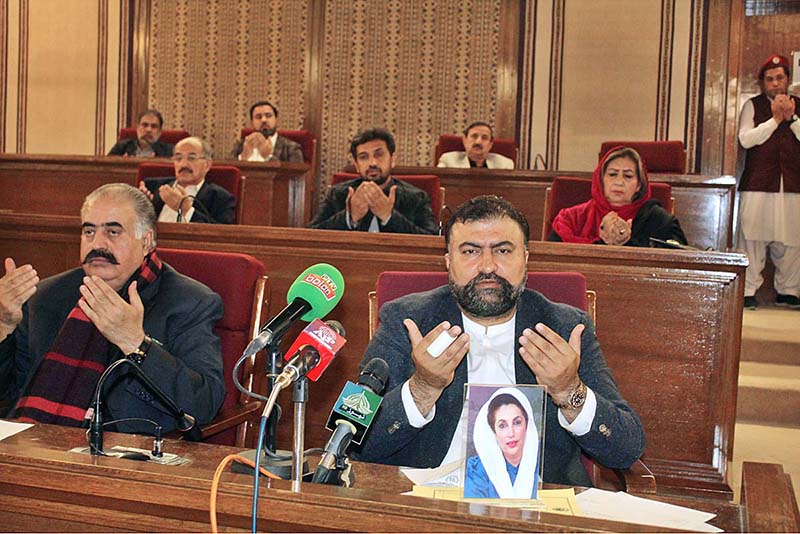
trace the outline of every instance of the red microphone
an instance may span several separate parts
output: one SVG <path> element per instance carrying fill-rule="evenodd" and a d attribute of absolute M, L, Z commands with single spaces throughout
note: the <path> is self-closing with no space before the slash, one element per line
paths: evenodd
<path fill-rule="evenodd" d="M 344 335 L 344 329 L 338 321 L 328 321 L 324 322 L 319 319 L 316 319 L 306 326 L 286 352 L 285 359 L 288 363 L 308 346 L 314 349 L 319 353 L 319 361 L 306 371 L 306 377 L 315 382 L 329 365 L 337 353 L 346 342 Z"/>

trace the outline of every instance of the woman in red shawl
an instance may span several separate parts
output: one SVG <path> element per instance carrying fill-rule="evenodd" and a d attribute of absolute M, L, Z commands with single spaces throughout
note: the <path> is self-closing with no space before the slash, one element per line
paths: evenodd
<path fill-rule="evenodd" d="M 634 149 L 627 147 L 616 147 L 607 153 L 594 171 L 592 182 L 592 198 L 586 202 L 560 211 L 553 221 L 551 233 L 547 240 L 575 243 L 593 243 L 647 247 L 652 246 L 649 238 L 653 237 L 664 241 L 672 240 L 684 245 L 688 243 L 677 219 L 663 208 L 657 200 L 652 199 L 647 173 L 641 157 Z"/>

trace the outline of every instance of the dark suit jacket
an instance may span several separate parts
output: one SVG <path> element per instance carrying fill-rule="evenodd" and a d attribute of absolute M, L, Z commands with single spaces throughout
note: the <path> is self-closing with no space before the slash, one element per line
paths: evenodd
<path fill-rule="evenodd" d="M 397 185 L 394 208 L 389 222 L 384 226 L 379 223 L 381 232 L 423 234 L 439 234 L 431 207 L 431 202 L 428 194 L 424 191 L 398 179 L 392 178 L 392 185 Z M 347 225 L 346 202 L 349 187 L 357 188 L 364 179 L 359 178 L 353 180 L 342 182 L 331 187 L 318 212 L 310 226 L 312 228 L 342 230 L 349 230 Z M 353 230 L 367 231 L 374 216 L 368 213 L 360 222 L 359 226 Z"/>
<path fill-rule="evenodd" d="M 379 463 L 419 467 L 437 467 L 444 458 L 458 423 L 463 401 L 463 388 L 468 376 L 466 357 L 457 367 L 453 381 L 444 391 L 436 403 L 435 419 L 419 430 L 409 424 L 401 399 L 401 386 L 414 372 L 410 342 L 402 320 L 412 318 L 424 335 L 443 321 L 463 327 L 462 315 L 448 286 L 444 286 L 430 291 L 410 295 L 385 304 L 380 311 L 380 325 L 368 347 L 361 365 L 374 358 L 383 358 L 389 364 L 390 374 L 383 403 L 358 453 L 358 459 Z M 526 290 L 518 302 L 515 333 L 517 341 L 524 330 L 541 321 L 567 340 L 572 329 L 580 322 L 587 326 L 582 336 L 579 375 L 586 385 L 594 391 L 597 399 L 597 408 L 590 432 L 582 436 L 574 436 L 562 428 L 558 421 L 556 407 L 547 396 L 543 469 L 543 481 L 553 483 L 590 486 L 591 482 L 581 463 L 581 449 L 607 467 L 628 468 L 644 451 L 644 432 L 638 416 L 623 399 L 605 362 L 596 337 L 594 327 L 586 313 L 570 306 L 551 302 L 537 292 Z M 515 342 L 515 371 L 517 384 L 535 384 L 537 379 L 518 354 L 519 344 Z M 599 431 L 600 425 L 606 425 L 605 433 Z"/>
<path fill-rule="evenodd" d="M 135 156 L 137 148 L 138 139 L 134 138 L 129 138 L 118 141 L 109 152 L 108 155 L 122 155 Z M 153 149 L 156 157 L 171 157 L 173 154 L 174 145 L 169 143 L 165 143 L 159 140 L 152 144 Z"/>
<path fill-rule="evenodd" d="M 221 406 L 225 393 L 223 378 L 220 340 L 212 330 L 222 315 L 222 301 L 218 295 L 205 286 L 178 273 L 165 263 L 162 276 L 140 293 L 144 306 L 144 331 L 164 346 L 153 343 L 142 365 L 143 372 L 188 413 L 195 416 L 199 425 L 209 422 Z M 34 295 L 23 307 L 23 319 L 13 334 L 0 343 L 0 384 L 4 398 L 16 400 L 25 391 L 43 356 L 50 348 L 65 319 L 80 297 L 79 289 L 84 275 L 83 269 L 78 268 L 43 280 Z M 140 381 L 122 367 L 117 381 L 112 374 L 106 384 L 104 404 L 107 420 L 136 417 L 154 420 L 168 432 L 176 428 L 176 420 Z M 119 431 L 153 433 L 153 426 L 138 422 L 117 424 Z M 108 363 L 123 357 L 118 347 L 111 345 Z"/>
<path fill-rule="evenodd" d="M 195 209 L 190 222 L 229 224 L 235 223 L 235 216 L 236 198 L 227 190 L 206 180 L 196 196 L 195 203 Z M 158 217 L 163 208 L 164 203 L 157 191 L 161 185 L 172 185 L 175 181 L 175 177 L 164 177 L 162 178 L 149 178 L 145 180 L 145 185 L 153 195 L 154 208 Z M 209 216 L 197 205 L 198 201 L 205 208 Z"/>
<path fill-rule="evenodd" d="M 304 159 L 301 145 L 285 137 L 278 135 L 273 152 L 273 159 L 288 162 L 303 162 Z M 243 149 L 243 140 L 239 140 L 235 146 L 231 156 L 237 160 Z"/>

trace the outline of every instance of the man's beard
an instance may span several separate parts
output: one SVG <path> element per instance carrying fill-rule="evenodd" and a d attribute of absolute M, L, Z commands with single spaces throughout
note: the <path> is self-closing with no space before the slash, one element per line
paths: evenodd
<path fill-rule="evenodd" d="M 268 139 L 269 138 L 276 132 L 276 128 L 271 128 L 265 127 L 258 130 L 264 137 Z"/>
<path fill-rule="evenodd" d="M 493 273 L 481 273 L 464 286 L 457 285 L 449 275 L 449 286 L 459 306 L 469 315 L 482 318 L 503 316 L 515 306 L 525 288 L 526 274 L 519 286 L 514 287 L 505 279 Z M 499 284 L 500 288 L 489 288 L 479 289 L 477 284 L 486 280 L 492 280 Z"/>
<path fill-rule="evenodd" d="M 378 177 L 374 179 L 369 178 L 367 174 L 370 169 L 366 169 L 368 170 L 361 176 L 364 181 L 371 181 L 377 185 L 382 187 L 389 179 L 391 175 L 389 172 L 385 176 L 380 168 L 378 169 L 379 173 Z"/>

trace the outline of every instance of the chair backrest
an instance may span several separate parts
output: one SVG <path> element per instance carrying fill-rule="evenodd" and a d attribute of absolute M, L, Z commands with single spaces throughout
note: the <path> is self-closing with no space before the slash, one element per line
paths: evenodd
<path fill-rule="evenodd" d="M 188 131 L 181 129 L 163 129 L 159 140 L 166 143 L 175 144 L 182 139 L 190 136 Z M 123 128 L 120 130 L 118 140 L 133 138 L 137 138 L 137 130 L 134 126 L 133 128 Z"/>
<path fill-rule="evenodd" d="M 638 152 L 644 161 L 648 171 L 652 173 L 665 173 L 686 174 L 686 152 L 682 141 L 606 141 L 601 144 L 599 160 L 611 149 L 618 146 L 626 146 L 632 148 Z"/>
<path fill-rule="evenodd" d="M 458 135 L 448 134 L 442 134 L 439 139 L 435 149 L 434 165 L 437 165 L 442 154 L 454 151 L 464 151 L 463 137 Z M 507 157 L 513 161 L 515 167 L 517 167 L 518 157 L 518 147 L 516 142 L 512 139 L 507 139 L 495 138 L 490 152 L 500 154 Z"/>
<path fill-rule="evenodd" d="M 245 199 L 245 178 L 237 167 L 226 165 L 212 165 L 207 174 L 205 179 L 210 182 L 220 186 L 227 190 L 236 198 L 235 219 L 236 224 L 240 223 Z M 172 163 L 143 162 L 139 164 L 137 169 L 136 184 L 149 178 L 158 178 L 174 176 L 174 167 Z"/>
<path fill-rule="evenodd" d="M 385 303 L 408 294 L 430 290 L 448 283 L 448 272 L 384 271 L 377 278 L 375 291 L 370 294 L 369 313 L 370 338 L 378 325 L 378 310 Z M 588 312 L 591 318 L 595 320 L 596 298 L 595 292 L 587 289 L 586 278 L 579 272 L 529 272 L 525 287 L 538 291 L 552 301 L 568 304 Z"/>
<path fill-rule="evenodd" d="M 234 365 L 251 339 L 256 335 L 261 323 L 261 314 L 267 310 L 269 296 L 265 266 L 262 262 L 246 254 L 195 250 L 171 249 L 158 247 L 158 256 L 179 272 L 204 284 L 222 297 L 224 314 L 213 329 L 220 338 L 222 345 L 223 368 L 226 391 L 222 409 L 229 409 L 252 400 L 237 390 L 233 383 L 232 372 Z M 240 384 L 251 388 L 253 359 L 241 366 Z M 233 445 L 238 439 L 235 432 L 223 432 L 208 441 Z M 237 431 L 242 433 L 241 439 L 243 444 L 244 428 L 240 427 Z"/>
<path fill-rule="evenodd" d="M 440 178 L 435 175 L 407 175 L 403 174 L 394 177 L 406 182 L 426 192 L 431 200 L 431 205 L 436 224 L 439 225 L 442 211 L 445 205 L 445 188 L 440 186 Z M 334 185 L 346 181 L 358 178 L 359 174 L 345 173 L 337 173 L 332 176 L 330 185 Z"/>
<path fill-rule="evenodd" d="M 317 140 L 311 131 L 305 130 L 283 130 L 279 129 L 278 134 L 300 144 L 303 154 L 304 162 L 309 164 L 312 170 L 315 168 L 317 155 Z M 243 139 L 255 131 L 253 128 L 245 128 L 241 130 L 240 137 Z"/>
<path fill-rule="evenodd" d="M 573 177 L 559 176 L 554 179 L 552 185 L 547 188 L 544 207 L 544 213 L 541 239 L 546 240 L 551 231 L 553 219 L 563 209 L 585 202 L 591 198 L 591 179 Z M 660 202 L 666 211 L 672 213 L 674 208 L 674 199 L 671 195 L 671 187 L 668 183 L 650 181 L 651 195 Z"/>

